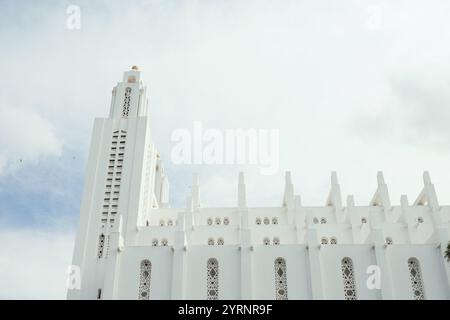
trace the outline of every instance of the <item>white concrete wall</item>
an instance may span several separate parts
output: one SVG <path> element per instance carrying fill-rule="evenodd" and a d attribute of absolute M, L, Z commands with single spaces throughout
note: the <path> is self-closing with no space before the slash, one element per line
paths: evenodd
<path fill-rule="evenodd" d="M 208 259 L 213 258 L 217 259 L 219 266 L 219 299 L 241 299 L 240 276 L 240 252 L 238 246 L 206 246 L 201 246 L 191 247 L 188 252 L 186 260 L 187 273 L 186 286 L 184 293 L 186 299 L 198 299 L 205 300 L 207 291 L 207 263 Z"/>

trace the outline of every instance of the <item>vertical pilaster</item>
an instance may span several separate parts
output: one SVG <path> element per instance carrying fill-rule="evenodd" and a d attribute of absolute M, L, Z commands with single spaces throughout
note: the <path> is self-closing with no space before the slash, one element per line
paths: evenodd
<path fill-rule="evenodd" d="M 320 254 L 320 246 L 317 240 L 317 231 L 313 228 L 309 228 L 307 233 L 309 264 L 310 281 L 311 289 L 312 296 L 314 300 L 321 300 L 325 298 L 324 291 L 322 275 L 322 270 Z"/>
<path fill-rule="evenodd" d="M 173 255 L 172 268 L 172 278 L 171 299 L 175 300 L 179 300 L 184 299 L 184 292 L 186 280 L 186 270 L 185 263 L 186 249 L 185 228 L 184 213 L 178 213 L 177 219 L 178 223 L 176 227 L 174 244 L 172 248 Z"/>
<path fill-rule="evenodd" d="M 123 249 L 123 239 L 120 231 L 122 228 L 122 220 L 120 216 L 118 222 L 109 235 L 109 250 L 108 255 L 105 259 L 104 265 L 105 267 L 103 291 L 102 292 L 102 299 L 109 300 L 118 299 L 118 287 L 120 271 L 120 264 L 121 252 Z"/>
<path fill-rule="evenodd" d="M 373 235 L 375 255 L 377 264 L 380 269 L 381 273 L 381 295 L 383 300 L 390 300 L 395 299 L 392 280 L 391 281 L 392 272 L 390 266 L 389 260 L 386 255 L 387 246 L 386 246 L 381 229 L 377 228 L 372 230 Z"/>
<path fill-rule="evenodd" d="M 241 245 L 240 249 L 241 255 L 241 299 L 248 300 L 253 299 L 253 290 L 252 279 L 253 271 L 252 254 L 250 238 L 250 229 L 243 229 L 241 232 Z"/>

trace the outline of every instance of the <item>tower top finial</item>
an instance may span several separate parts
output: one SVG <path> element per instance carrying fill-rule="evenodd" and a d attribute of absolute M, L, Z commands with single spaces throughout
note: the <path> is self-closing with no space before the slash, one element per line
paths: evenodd
<path fill-rule="evenodd" d="M 139 67 L 135 65 L 133 65 L 131 69 L 137 71 L 139 70 Z"/>

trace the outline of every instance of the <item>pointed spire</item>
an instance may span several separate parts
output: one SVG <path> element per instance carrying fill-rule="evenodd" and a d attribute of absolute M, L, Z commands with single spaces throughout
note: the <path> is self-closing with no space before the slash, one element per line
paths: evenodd
<path fill-rule="evenodd" d="M 328 206 L 333 206 L 336 210 L 337 211 L 341 211 L 342 209 L 342 203 L 340 186 L 338 182 L 337 173 L 334 171 L 332 171 L 331 176 L 331 188 L 326 204 Z"/>
<path fill-rule="evenodd" d="M 439 209 L 439 204 L 435 190 L 434 186 L 431 181 L 430 175 L 428 171 L 423 172 L 423 180 L 424 186 L 422 190 L 414 203 L 414 205 L 423 205 L 428 204 L 429 207 L 434 211 L 438 211 Z"/>
<path fill-rule="evenodd" d="M 348 195 L 346 200 L 347 206 L 348 207 L 353 207 L 355 206 L 354 197 L 353 195 Z"/>
<path fill-rule="evenodd" d="M 424 185 L 432 185 L 432 184 L 429 172 L 428 171 L 424 171 L 423 175 L 423 179 Z"/>
<path fill-rule="evenodd" d="M 243 172 L 239 172 L 238 181 L 238 207 L 240 210 L 244 210 L 246 207 L 246 194 L 245 181 L 244 174 Z"/>
<path fill-rule="evenodd" d="M 292 210 L 294 207 L 294 193 L 291 175 L 291 171 L 287 171 L 285 174 L 285 187 L 283 201 L 283 206 L 284 206 L 288 208 L 288 210 Z"/>
<path fill-rule="evenodd" d="M 385 181 L 384 178 L 383 173 L 382 171 L 378 171 L 377 174 L 377 180 L 378 186 L 382 186 L 385 185 Z"/>
<path fill-rule="evenodd" d="M 186 199 L 186 212 L 192 212 L 193 210 L 193 203 L 191 195 L 190 197 L 189 195 Z"/>
<path fill-rule="evenodd" d="M 198 174 L 194 174 L 193 177 L 191 191 L 192 203 L 193 209 L 194 211 L 198 209 L 200 206 L 200 196 L 199 183 L 199 179 Z"/>
<path fill-rule="evenodd" d="M 301 207 L 302 205 L 301 196 L 299 195 L 295 195 L 294 198 L 294 207 L 297 209 Z"/>
<path fill-rule="evenodd" d="M 387 210 L 391 210 L 391 204 L 388 189 L 384 179 L 383 172 L 378 170 L 377 175 L 377 184 L 378 186 L 376 191 L 369 205 L 372 206 L 381 206 L 385 209 Z"/>
<path fill-rule="evenodd" d="M 408 199 L 407 195 L 403 194 L 402 194 L 400 199 L 401 207 L 403 208 L 407 208 L 409 206 Z"/>
<path fill-rule="evenodd" d="M 338 185 L 338 180 L 336 171 L 332 171 L 331 176 L 331 183 L 334 187 L 334 185 Z"/>

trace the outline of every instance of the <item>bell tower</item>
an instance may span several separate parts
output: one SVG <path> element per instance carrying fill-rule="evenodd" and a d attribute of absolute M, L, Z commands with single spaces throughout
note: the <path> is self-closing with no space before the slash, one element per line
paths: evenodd
<path fill-rule="evenodd" d="M 110 118 L 131 118 L 141 116 L 147 116 L 148 112 L 147 88 L 144 85 L 141 79 L 141 72 L 137 66 L 133 66 L 129 71 L 124 72 L 122 81 L 117 84 L 113 89 L 112 94 L 110 113 Z"/>

